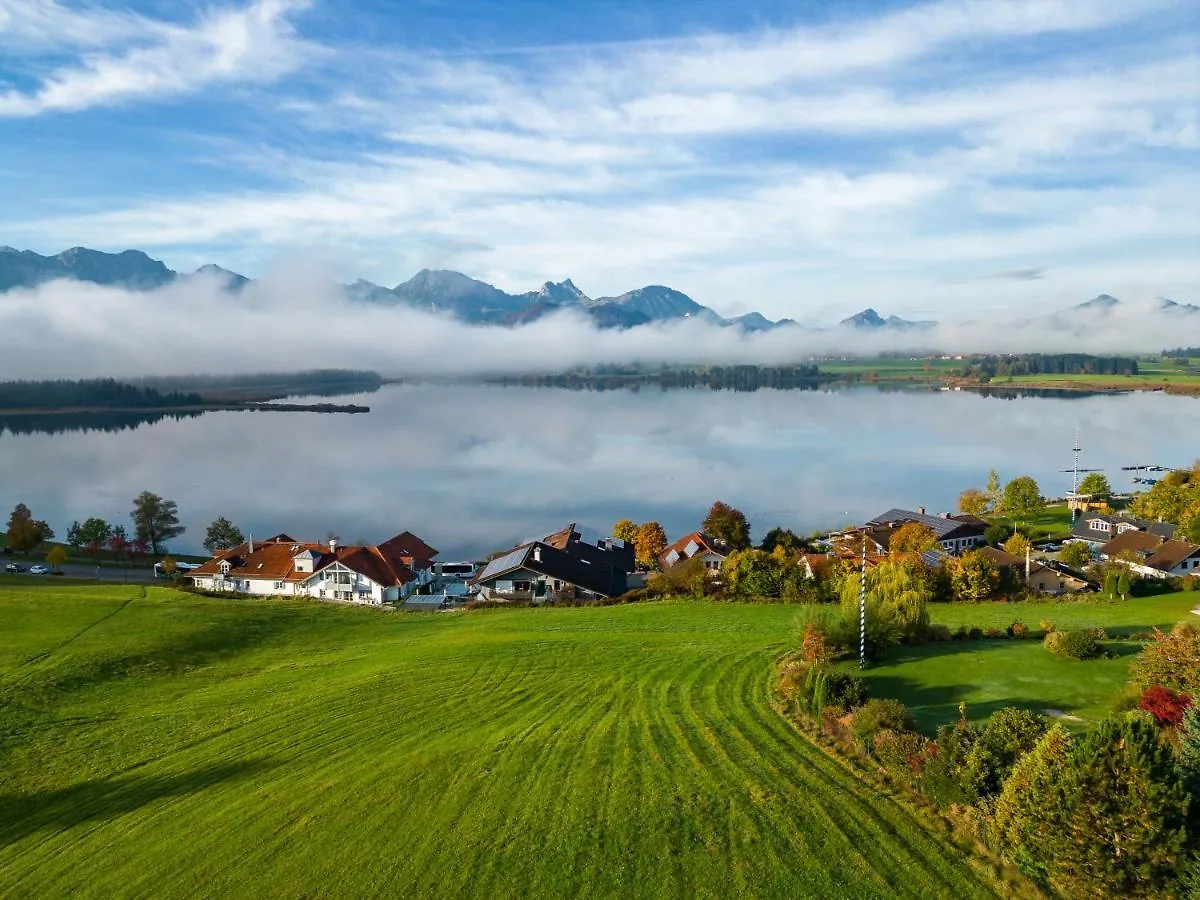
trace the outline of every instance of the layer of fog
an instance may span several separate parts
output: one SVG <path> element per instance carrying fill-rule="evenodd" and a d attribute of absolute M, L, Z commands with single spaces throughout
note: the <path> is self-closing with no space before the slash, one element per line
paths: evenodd
<path fill-rule="evenodd" d="M 790 328 L 751 334 L 689 318 L 623 330 L 598 330 L 579 312 L 564 310 L 520 327 L 471 326 L 450 318 L 407 308 L 383 308 L 347 302 L 337 287 L 299 276 L 254 282 L 238 295 L 223 291 L 215 280 L 192 278 L 148 293 L 68 281 L 0 294 L 0 378 L 81 377 L 272 371 L 327 367 L 372 368 L 388 376 L 460 376 L 562 371 L 578 365 L 631 363 L 793 364 L 814 355 L 862 355 L 888 351 L 930 350 L 948 353 L 1061 351 L 1107 353 L 1153 352 L 1200 341 L 1200 315 L 1152 309 L 1155 303 L 1125 303 L 1113 310 L 1076 310 L 1032 320 L 943 323 L 928 331 L 860 331 L 841 327 L 819 332 Z"/>
<path fill-rule="evenodd" d="M 1186 464 L 1200 445 L 1200 421 L 1192 398 L 1142 393 L 1084 398 L 1000 400 L 963 392 L 884 393 L 875 390 L 720 392 L 582 392 L 475 386 L 388 386 L 366 398 L 373 412 L 355 416 L 222 412 L 115 433 L 7 436 L 0 437 L 0 469 L 22 474 L 0 488 L 0 510 L 24 501 L 62 535 L 71 521 L 95 515 L 127 524 L 132 497 L 147 488 L 177 501 L 187 533 L 174 548 L 198 550 L 206 524 L 223 514 L 260 537 L 282 531 L 316 540 L 331 530 L 347 541 L 378 540 L 409 527 L 452 558 L 489 552 L 572 521 L 606 530 L 621 516 L 660 520 L 673 538 L 697 526 L 712 500 L 722 498 L 747 512 L 757 538 L 775 524 L 803 532 L 865 520 L 895 506 L 950 510 L 960 490 L 984 483 L 992 466 L 1006 479 L 1031 473 L 1049 496 L 1068 491 L 1076 424 L 1080 424 L 1084 467 L 1106 468 L 1115 486 L 1131 486 L 1120 466 L 1137 463 Z"/>

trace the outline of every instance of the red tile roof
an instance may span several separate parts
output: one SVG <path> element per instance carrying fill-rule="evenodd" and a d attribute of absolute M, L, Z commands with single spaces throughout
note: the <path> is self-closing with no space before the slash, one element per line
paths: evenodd
<path fill-rule="evenodd" d="M 335 561 L 383 586 L 405 585 L 416 577 L 412 569 L 397 555 L 384 552 L 380 546 L 335 546 L 333 550 L 321 544 L 272 539 L 264 542 L 255 542 L 252 553 L 248 542 L 222 552 L 187 574 L 191 577 L 210 577 L 220 574 L 221 562 L 230 562 L 229 578 L 298 582 L 306 581 Z M 313 554 L 313 572 L 303 572 L 296 569 L 295 557 L 306 551 Z M 402 537 L 410 538 L 406 546 L 437 552 L 407 532 Z"/>
<path fill-rule="evenodd" d="M 700 548 L 694 556 L 701 552 L 714 554 L 723 558 L 729 555 L 731 548 L 723 542 L 711 537 L 698 530 L 685 535 L 666 548 L 660 556 L 660 563 L 664 569 L 676 563 L 685 561 L 690 558 L 684 551 L 690 543 L 695 542 Z M 667 557 L 673 549 L 676 553 L 678 558 L 672 563 L 667 561 Z"/>

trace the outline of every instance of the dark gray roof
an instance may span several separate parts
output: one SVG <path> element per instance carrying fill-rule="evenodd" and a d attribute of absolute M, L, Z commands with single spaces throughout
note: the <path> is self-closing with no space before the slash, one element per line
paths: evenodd
<path fill-rule="evenodd" d="M 593 593 L 605 596 L 616 596 L 627 590 L 627 575 L 634 567 L 633 550 L 627 546 L 603 548 L 581 541 L 570 542 L 560 549 L 537 540 L 514 549 L 490 562 L 473 581 L 478 584 L 494 580 L 509 572 L 526 570 L 577 586 Z"/>
<path fill-rule="evenodd" d="M 1169 541 L 1174 537 L 1176 528 L 1174 524 L 1162 522 L 1147 522 L 1128 515 L 1118 515 L 1090 512 L 1082 512 L 1072 527 L 1072 535 L 1104 543 L 1117 535 L 1116 526 L 1123 524 L 1135 526 L 1139 530 L 1145 531 Z M 1109 531 L 1101 531 L 1091 528 L 1089 523 L 1098 519 L 1104 521 L 1114 527 Z"/>
<path fill-rule="evenodd" d="M 965 521 L 950 517 L 932 516 L 915 511 L 893 508 L 868 522 L 867 526 L 881 526 L 912 521 L 930 528 L 941 541 L 954 536 L 961 536 L 967 534 L 981 534 L 986 526 L 981 520 L 969 519 Z"/>

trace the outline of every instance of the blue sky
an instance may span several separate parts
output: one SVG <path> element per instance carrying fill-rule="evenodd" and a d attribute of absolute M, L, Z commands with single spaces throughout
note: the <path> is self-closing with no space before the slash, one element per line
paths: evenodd
<path fill-rule="evenodd" d="M 454 268 L 514 291 L 569 277 L 595 297 L 650 283 L 670 284 L 727 315 L 749 310 L 821 322 L 872 305 L 890 314 L 963 318 L 1068 305 L 1096 294 L 1200 301 L 1200 124 L 1200 12 L 1185 0 L 940 0 L 925 3 L 813 2 L 426 0 L 388 4 L 291 0 L 101 3 L 0 0 L 0 243 L 49 253 L 79 244 L 110 250 L 138 247 L 182 270 L 213 261 L 255 277 L 302 260 L 328 277 L 396 284 L 424 266 Z"/>

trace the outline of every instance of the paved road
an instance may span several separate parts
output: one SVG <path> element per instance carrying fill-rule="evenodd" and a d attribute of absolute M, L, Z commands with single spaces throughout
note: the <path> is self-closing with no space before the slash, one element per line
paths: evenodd
<path fill-rule="evenodd" d="M 66 563 L 61 568 L 66 578 L 89 579 L 111 582 L 146 583 L 155 581 L 153 570 L 146 568 L 131 568 L 104 566 L 98 567 L 84 563 Z M 39 560 L 27 561 L 20 559 L 15 561 L 27 569 L 32 565 L 37 564 Z M 0 557 L 3 565 L 14 560 L 10 558 Z M 0 577 L 6 573 L 0 572 Z"/>

